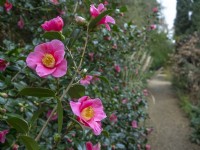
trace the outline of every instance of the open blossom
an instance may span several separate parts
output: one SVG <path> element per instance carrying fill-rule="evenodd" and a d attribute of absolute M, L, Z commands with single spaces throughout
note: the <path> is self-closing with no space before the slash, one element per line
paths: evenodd
<path fill-rule="evenodd" d="M 93 77 L 90 75 L 86 75 L 85 77 L 80 80 L 80 84 L 86 86 L 90 84 L 92 80 Z"/>
<path fill-rule="evenodd" d="M 86 142 L 86 150 L 100 150 L 101 148 L 101 147 L 100 143 L 97 143 L 97 144 L 93 146 L 93 144 L 89 141 L 90 142 Z"/>
<path fill-rule="evenodd" d="M 91 128 L 92 129 L 94 134 L 97 135 L 98 135 L 102 132 L 101 121 L 102 120 L 107 117 L 103 109 L 103 106 L 101 100 L 97 98 L 93 99 L 87 96 L 83 96 L 76 102 L 70 101 L 70 105 L 73 112 L 77 117 L 77 120 L 84 125 Z"/>
<path fill-rule="evenodd" d="M 0 131 L 0 143 L 5 143 L 6 138 L 6 134 L 10 133 L 9 132 L 9 130 L 2 130 L 4 131 Z"/>
<path fill-rule="evenodd" d="M 154 30 L 158 27 L 154 24 L 152 24 L 150 27 L 151 30 Z"/>
<path fill-rule="evenodd" d="M 114 65 L 114 68 L 117 73 L 118 73 L 122 70 L 121 69 L 119 65 Z"/>
<path fill-rule="evenodd" d="M 102 3 L 100 4 L 99 4 L 97 8 L 96 8 L 93 3 L 90 7 L 90 13 L 93 18 L 95 18 L 101 14 L 102 12 L 106 10 L 106 9 Z M 115 21 L 111 16 L 107 15 L 106 16 L 102 18 L 98 24 L 104 24 L 106 26 L 107 30 L 111 31 L 110 30 L 110 27 L 108 23 L 115 24 Z"/>
<path fill-rule="evenodd" d="M 67 71 L 67 62 L 64 58 L 65 53 L 64 49 L 64 45 L 61 41 L 57 40 L 52 40 L 52 41 L 44 43 L 41 44 L 35 47 L 34 52 L 31 52 L 28 56 L 26 60 L 27 66 L 36 71 L 37 74 L 41 77 L 46 77 L 49 75 L 51 75 L 55 77 L 61 77 L 65 75 Z"/>
<path fill-rule="evenodd" d="M 9 12 L 12 8 L 13 7 L 12 3 L 11 3 L 7 0 L 6 1 L 4 4 L 4 5 L 6 12 Z"/>
<path fill-rule="evenodd" d="M 52 121 L 57 120 L 58 116 L 57 113 L 54 113 L 52 117 L 51 118 Z M 47 119 L 49 117 L 52 111 L 53 110 L 48 110 L 47 114 L 46 115 Z"/>
<path fill-rule="evenodd" d="M 109 120 L 110 118 L 110 121 L 114 123 L 118 121 L 117 116 L 113 113 L 111 114 Z"/>
<path fill-rule="evenodd" d="M 134 128 L 138 128 L 138 125 L 136 120 L 133 120 L 132 123 L 132 127 Z"/>
<path fill-rule="evenodd" d="M 58 31 L 56 32 L 62 31 L 62 29 L 64 25 L 63 19 L 59 16 L 57 16 L 57 17 L 52 19 L 48 21 L 46 21 L 40 26 L 46 31 Z"/>
<path fill-rule="evenodd" d="M 0 59 L 0 71 L 5 71 L 6 67 L 10 64 L 8 62 L 3 59 Z"/>
<path fill-rule="evenodd" d="M 17 24 L 20 29 L 23 29 L 24 25 L 24 21 L 22 17 L 20 15 L 20 19 Z"/>

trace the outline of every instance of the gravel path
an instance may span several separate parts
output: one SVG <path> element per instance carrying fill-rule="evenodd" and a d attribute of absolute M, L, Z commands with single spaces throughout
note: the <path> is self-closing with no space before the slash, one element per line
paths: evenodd
<path fill-rule="evenodd" d="M 191 130 L 189 126 L 189 121 L 185 114 L 181 109 L 179 106 L 179 101 L 176 97 L 172 89 L 171 83 L 166 79 L 166 75 L 164 74 L 158 74 L 148 82 L 148 89 L 152 94 L 154 96 L 155 100 L 149 99 L 149 114 L 150 118 L 148 121 L 148 126 L 154 128 L 154 130 L 149 137 L 149 143 L 151 144 L 152 150 L 200 150 L 200 146 L 190 143 L 189 139 L 189 135 L 191 132 Z"/>

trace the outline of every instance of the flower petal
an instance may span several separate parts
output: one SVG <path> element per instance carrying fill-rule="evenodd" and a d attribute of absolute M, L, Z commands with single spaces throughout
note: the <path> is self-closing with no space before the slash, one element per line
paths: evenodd
<path fill-rule="evenodd" d="M 91 142 L 89 141 L 90 142 L 86 142 L 86 150 L 93 150 L 93 146 Z"/>
<path fill-rule="evenodd" d="M 80 117 L 80 109 L 81 103 L 80 102 L 76 102 L 70 101 L 70 105 L 72 110 L 75 115 Z"/>
<path fill-rule="evenodd" d="M 41 62 L 43 55 L 42 53 L 38 52 L 31 52 L 28 56 L 26 60 L 27 66 L 31 68 L 31 69 L 35 69 L 36 68 L 37 64 L 41 63 Z"/>
<path fill-rule="evenodd" d="M 57 67 L 56 65 L 56 69 L 52 74 L 52 76 L 57 77 L 61 77 L 65 75 L 67 71 L 67 62 L 64 58 L 59 65 L 58 63 Z"/>
<path fill-rule="evenodd" d="M 105 9 L 103 4 L 101 2 L 98 6 L 98 11 L 101 12 L 105 10 L 103 9 Z"/>
<path fill-rule="evenodd" d="M 97 17 L 100 13 L 96 7 L 95 7 L 93 3 L 90 7 L 90 13 L 92 17 Z"/>
<path fill-rule="evenodd" d="M 93 131 L 94 134 L 96 135 L 100 135 L 102 131 L 101 122 L 97 122 L 90 120 L 92 121 L 89 121 L 87 122 L 90 127 Z"/>
<path fill-rule="evenodd" d="M 37 74 L 41 77 L 45 77 L 53 73 L 56 69 L 57 68 L 47 68 L 41 64 L 37 64 L 36 70 Z"/>
<path fill-rule="evenodd" d="M 107 15 L 105 19 L 106 23 L 110 23 L 115 24 L 115 21 L 113 17 L 112 19 L 112 17 Z"/>

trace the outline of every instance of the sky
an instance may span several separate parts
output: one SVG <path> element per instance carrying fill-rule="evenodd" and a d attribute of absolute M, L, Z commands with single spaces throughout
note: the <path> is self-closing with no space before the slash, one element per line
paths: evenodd
<path fill-rule="evenodd" d="M 176 16 L 176 0 L 157 0 L 160 4 L 161 2 L 162 8 L 163 6 L 162 12 L 165 17 L 166 23 L 168 24 L 168 28 L 169 30 L 173 29 L 173 26 L 174 20 Z M 170 34 L 174 33 L 172 32 L 174 31 L 170 31 Z"/>

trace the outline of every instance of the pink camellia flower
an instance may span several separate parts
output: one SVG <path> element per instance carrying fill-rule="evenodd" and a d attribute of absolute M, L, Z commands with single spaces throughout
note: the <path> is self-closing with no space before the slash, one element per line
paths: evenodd
<path fill-rule="evenodd" d="M 8 62 L 3 59 L 0 59 L 0 71 L 5 71 L 6 67 L 10 64 Z"/>
<path fill-rule="evenodd" d="M 0 131 L 0 143 L 5 143 L 6 138 L 6 134 L 10 133 L 9 132 L 9 130 L 2 130 L 4 131 Z"/>
<path fill-rule="evenodd" d="M 58 0 L 51 0 L 49 1 L 55 5 L 58 5 L 59 4 Z"/>
<path fill-rule="evenodd" d="M 115 123 L 116 122 L 118 121 L 117 116 L 113 113 L 112 113 L 109 118 L 111 122 Z"/>
<path fill-rule="evenodd" d="M 94 54 L 95 53 L 91 52 L 88 54 L 90 58 L 90 61 L 93 61 L 94 59 Z"/>
<path fill-rule="evenodd" d="M 152 24 L 150 27 L 151 30 L 155 30 L 157 28 L 155 24 Z"/>
<path fill-rule="evenodd" d="M 106 9 L 102 3 L 100 4 L 99 4 L 97 8 L 96 8 L 93 3 L 90 7 L 90 13 L 93 18 L 95 18 L 101 14 L 102 12 L 106 10 Z M 104 24 L 106 26 L 107 30 L 111 31 L 110 30 L 110 27 L 108 23 L 115 24 L 115 21 L 111 16 L 107 15 L 106 16 L 102 18 L 98 24 Z"/>
<path fill-rule="evenodd" d="M 17 24 L 20 29 L 23 29 L 24 25 L 24 21 L 22 17 L 20 15 L 20 19 Z"/>
<path fill-rule="evenodd" d="M 28 56 L 26 60 L 27 66 L 34 70 L 36 70 L 36 73 L 41 77 L 46 77 L 49 75 L 51 75 L 55 77 L 61 77 L 65 75 L 67 71 L 67 62 L 64 58 L 65 53 L 64 49 L 64 45 L 61 41 L 57 40 L 52 40 L 52 41 L 44 43 L 41 44 L 35 47 L 34 52 L 31 52 Z"/>
<path fill-rule="evenodd" d="M 57 16 L 57 17 L 52 19 L 48 21 L 46 21 L 40 26 L 46 31 L 58 31 L 56 32 L 62 31 L 62 29 L 64 25 L 63 19 L 59 16 Z"/>
<path fill-rule="evenodd" d="M 151 10 L 155 13 L 159 12 L 158 11 L 158 8 L 156 7 L 155 7 Z"/>
<path fill-rule="evenodd" d="M 93 77 L 90 75 L 86 75 L 85 77 L 80 80 L 80 84 L 86 86 L 90 84 L 92 80 Z"/>
<path fill-rule="evenodd" d="M 100 143 L 97 143 L 97 144 L 93 146 L 93 144 L 89 141 L 90 142 L 86 142 L 86 150 L 100 150 L 101 148 L 101 147 Z"/>
<path fill-rule="evenodd" d="M 7 0 L 6 1 L 4 5 L 6 12 L 9 12 L 12 8 L 13 7 L 12 3 L 11 3 Z"/>
<path fill-rule="evenodd" d="M 52 121 L 57 120 L 58 116 L 57 113 L 54 113 L 52 117 L 51 118 Z M 48 110 L 47 114 L 46 115 L 47 119 L 49 117 L 52 111 L 53 110 Z"/>
<path fill-rule="evenodd" d="M 145 149 L 146 150 L 151 150 L 151 146 L 148 144 L 146 144 Z"/>
<path fill-rule="evenodd" d="M 101 100 L 97 98 L 93 99 L 87 96 L 82 96 L 84 97 L 79 98 L 78 102 L 76 102 L 70 101 L 70 105 L 73 112 L 77 117 L 77 120 L 84 125 L 91 128 L 92 129 L 94 134 L 99 136 L 102 130 L 101 125 L 101 119 L 102 121 L 105 117 L 106 119 L 106 115 L 103 109 L 103 106 Z"/>
<path fill-rule="evenodd" d="M 138 128 L 138 125 L 136 120 L 133 120 L 132 123 L 132 127 L 134 128 Z"/>
<path fill-rule="evenodd" d="M 121 69 L 119 65 L 114 65 L 114 68 L 117 73 L 118 73 L 122 70 Z"/>

